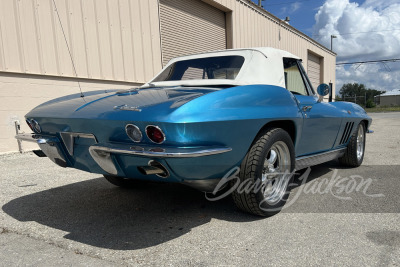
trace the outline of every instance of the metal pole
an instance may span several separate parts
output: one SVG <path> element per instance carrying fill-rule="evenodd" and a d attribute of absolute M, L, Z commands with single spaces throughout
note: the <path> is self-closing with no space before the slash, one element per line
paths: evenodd
<path fill-rule="evenodd" d="M 338 37 L 335 35 L 331 35 L 331 51 L 333 51 L 333 39 Z"/>
<path fill-rule="evenodd" d="M 329 83 L 330 90 L 329 93 L 329 102 L 332 102 L 332 98 L 333 92 L 332 93 L 333 88 L 333 84 L 331 83 Z"/>
<path fill-rule="evenodd" d="M 366 94 L 367 94 L 365 90 L 365 100 L 364 104 L 366 107 L 367 99 Z"/>
<path fill-rule="evenodd" d="M 258 4 L 261 8 L 262 2 L 262 0 L 259 0 L 258 3 Z"/>

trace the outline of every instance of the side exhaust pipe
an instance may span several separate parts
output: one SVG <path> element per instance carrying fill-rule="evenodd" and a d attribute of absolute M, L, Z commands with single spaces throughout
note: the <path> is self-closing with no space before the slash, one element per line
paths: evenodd
<path fill-rule="evenodd" d="M 158 175 L 166 173 L 161 169 L 157 167 L 151 166 L 141 166 L 143 167 L 138 167 L 138 169 L 142 174 L 147 175 L 158 174 Z"/>
<path fill-rule="evenodd" d="M 156 175 L 162 178 L 166 178 L 169 176 L 169 172 L 168 171 L 161 163 L 151 160 L 150 162 L 149 160 L 148 166 L 139 166 L 138 168 L 139 172 L 143 174 L 144 175 Z"/>

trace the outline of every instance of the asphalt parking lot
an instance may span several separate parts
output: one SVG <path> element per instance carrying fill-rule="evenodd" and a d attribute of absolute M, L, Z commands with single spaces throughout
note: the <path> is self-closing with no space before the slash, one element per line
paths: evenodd
<path fill-rule="evenodd" d="M 400 186 L 400 113 L 371 114 L 374 133 L 367 135 L 366 155 L 362 166 L 356 169 L 343 169 L 335 161 L 312 168 L 307 179 L 297 179 L 286 207 L 281 213 L 269 218 L 260 218 L 238 211 L 229 197 L 215 202 L 207 201 L 202 193 L 182 185 L 150 183 L 128 190 L 115 187 L 100 176 L 71 169 L 62 169 L 45 158 L 38 158 L 31 153 L 0 155 L 0 205 L 0 265 L 66 265 L 83 266 L 99 264 L 107 266 L 144 264 L 151 265 L 207 266 L 212 265 L 281 265 L 400 266 L 400 197 L 398 193 Z"/>

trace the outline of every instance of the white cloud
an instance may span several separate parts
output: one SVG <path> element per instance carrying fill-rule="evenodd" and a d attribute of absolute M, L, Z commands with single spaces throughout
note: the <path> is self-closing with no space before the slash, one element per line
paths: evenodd
<path fill-rule="evenodd" d="M 338 54 L 337 59 L 338 62 L 344 62 L 363 61 L 385 59 L 400 58 L 400 5 L 399 0 L 366 0 L 362 5 L 346 0 L 327 0 L 319 9 L 315 16 L 316 22 L 314 26 L 314 35 L 316 39 L 328 47 L 330 47 L 331 35 L 336 35 L 338 38 L 333 40 L 333 50 Z M 400 62 L 396 63 L 387 63 L 387 66 L 380 64 L 345 67 L 337 67 L 337 88 L 339 89 L 343 83 L 354 82 L 363 83 L 369 88 L 389 90 L 397 88 L 400 88 Z"/>
<path fill-rule="evenodd" d="M 299 2 L 294 2 L 296 3 L 292 3 L 290 6 L 290 8 L 289 13 L 293 13 L 298 10 L 301 6 L 301 3 Z"/>
<path fill-rule="evenodd" d="M 281 8 L 280 13 L 280 14 L 285 15 L 291 14 L 295 12 L 299 9 L 300 9 L 302 3 L 298 2 L 296 2 L 292 3 L 289 7 L 285 7 L 287 6 Z"/>

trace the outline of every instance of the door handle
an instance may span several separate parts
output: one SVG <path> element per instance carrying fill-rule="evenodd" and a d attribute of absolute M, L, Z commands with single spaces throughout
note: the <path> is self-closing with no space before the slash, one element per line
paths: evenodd
<path fill-rule="evenodd" d="M 303 112 L 306 112 L 311 110 L 312 106 L 303 106 L 302 108 Z"/>

